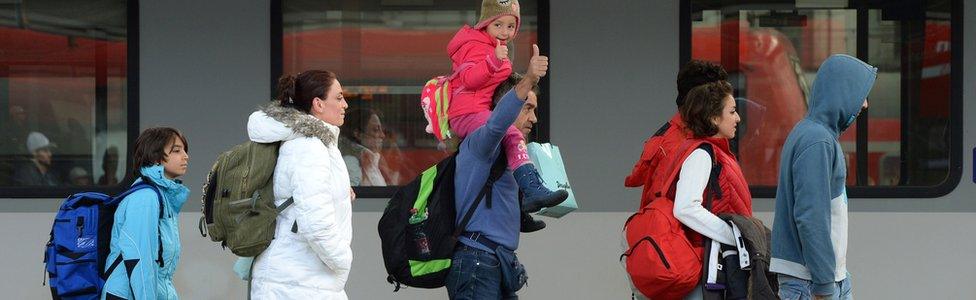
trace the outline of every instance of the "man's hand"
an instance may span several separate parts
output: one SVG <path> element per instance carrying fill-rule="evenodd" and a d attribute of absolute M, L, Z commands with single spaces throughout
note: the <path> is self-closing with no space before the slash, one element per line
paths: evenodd
<path fill-rule="evenodd" d="M 541 78 L 545 76 L 548 70 L 549 60 L 547 56 L 540 55 L 540 51 L 537 45 L 533 44 L 533 54 L 529 62 L 529 66 L 522 81 L 519 82 L 515 88 L 517 97 L 520 99 L 526 99 L 530 90 L 538 83 Z"/>
<path fill-rule="evenodd" d="M 525 77 L 533 80 L 532 84 L 537 84 L 540 79 L 546 75 L 548 69 L 549 61 L 548 57 L 540 55 L 540 51 L 537 45 L 533 43 L 533 54 L 530 60 L 528 69 Z"/>
<path fill-rule="evenodd" d="M 509 51 L 508 46 L 503 43 L 500 40 L 496 39 L 496 46 L 497 44 L 495 51 L 496 57 L 500 60 L 508 60 L 509 56 Z"/>
<path fill-rule="evenodd" d="M 350 201 L 353 202 L 356 200 L 356 195 L 352 187 L 350 187 Z"/>

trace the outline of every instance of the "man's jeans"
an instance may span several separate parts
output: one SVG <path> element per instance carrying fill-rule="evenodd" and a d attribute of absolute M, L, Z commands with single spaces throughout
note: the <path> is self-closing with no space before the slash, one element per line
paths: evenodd
<path fill-rule="evenodd" d="M 517 294 L 503 292 L 501 281 L 502 275 L 498 259 L 496 255 L 483 250 L 477 249 L 464 245 L 460 245 L 454 254 L 450 271 L 446 279 L 446 285 L 450 299 L 460 300 L 465 299 L 518 299 Z"/>
<path fill-rule="evenodd" d="M 798 278 L 786 275 L 778 274 L 779 288 L 779 297 L 783 300 L 810 300 L 814 299 L 812 292 L 813 285 L 811 281 Z M 850 273 L 846 279 L 836 283 L 836 292 L 827 299 L 836 300 L 852 300 L 853 298 Z"/>

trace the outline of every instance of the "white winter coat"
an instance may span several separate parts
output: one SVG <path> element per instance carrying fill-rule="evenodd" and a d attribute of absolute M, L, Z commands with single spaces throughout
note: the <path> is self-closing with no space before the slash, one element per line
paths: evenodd
<path fill-rule="evenodd" d="M 272 105 L 250 115 L 248 122 L 248 133 L 251 140 L 264 143 L 282 141 L 273 180 L 277 206 L 291 196 L 296 201 L 278 216 L 275 238 L 267 250 L 256 258 L 253 266 L 251 294 L 253 299 L 347 299 L 344 289 L 350 270 L 352 258 L 351 242 L 352 236 L 350 186 L 346 167 L 336 144 L 339 128 L 293 109 Z M 290 231 L 297 220 L 297 234 Z"/>

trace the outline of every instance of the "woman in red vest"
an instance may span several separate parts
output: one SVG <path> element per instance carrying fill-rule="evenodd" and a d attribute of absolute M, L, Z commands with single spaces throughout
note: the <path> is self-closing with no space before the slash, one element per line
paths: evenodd
<path fill-rule="evenodd" d="M 695 247 L 703 245 L 703 236 L 723 244 L 734 246 L 734 239 L 731 227 L 716 215 L 724 213 L 730 213 L 748 216 L 752 216 L 751 197 L 745 178 L 735 157 L 730 151 L 729 140 L 735 136 L 736 127 L 740 120 L 732 93 L 732 86 L 727 81 L 719 81 L 698 86 L 690 91 L 680 111 L 690 137 L 676 153 L 674 164 L 680 163 L 680 172 L 674 190 L 674 216 L 683 224 L 695 232 L 689 232 L 689 239 Z M 708 189 L 709 181 L 713 169 L 720 170 L 717 179 L 717 188 Z M 701 288 L 697 288 L 685 299 L 700 299 Z M 706 149 L 711 147 L 714 158 Z"/>

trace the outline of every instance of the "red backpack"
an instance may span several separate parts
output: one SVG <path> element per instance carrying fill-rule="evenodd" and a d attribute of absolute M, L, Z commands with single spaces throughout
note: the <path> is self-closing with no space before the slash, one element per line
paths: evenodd
<path fill-rule="evenodd" d="M 703 141 L 687 140 L 673 153 L 682 155 L 673 155 L 667 161 L 666 178 L 662 186 L 667 188 L 654 193 L 656 197 L 627 220 L 624 225 L 624 236 L 628 248 L 619 258 L 626 270 L 635 290 L 644 296 L 653 299 L 681 299 L 693 290 L 700 280 L 702 268 L 702 251 L 690 241 L 684 227 L 673 215 L 675 182 L 681 170 L 680 165 L 690 152 L 702 145 Z M 717 178 L 721 170 L 711 147 L 703 147 L 713 159 L 713 166 L 704 201 L 705 208 L 710 210 L 712 194 L 717 190 L 720 194 Z"/>
<path fill-rule="evenodd" d="M 629 187 L 639 187 L 643 186 L 643 191 L 639 208 L 646 207 L 653 199 L 661 197 L 660 191 L 664 190 L 664 182 L 668 177 L 670 169 L 658 168 L 661 163 L 669 158 L 671 152 L 681 145 L 687 138 L 683 128 L 683 123 L 678 113 L 670 121 L 663 126 L 650 138 L 645 142 L 643 151 L 640 158 L 635 165 L 631 173 L 625 180 L 624 186 Z"/>
<path fill-rule="evenodd" d="M 424 86 L 421 93 L 421 108 L 427 122 L 425 131 L 434 135 L 438 140 L 443 141 L 452 137 L 453 135 L 450 130 L 448 111 L 450 103 L 450 99 L 454 96 L 463 91 L 464 87 L 451 87 L 450 82 L 460 74 L 464 70 L 472 66 L 472 62 L 467 62 L 460 65 L 451 75 L 445 76 L 438 76 L 427 81 Z"/>

